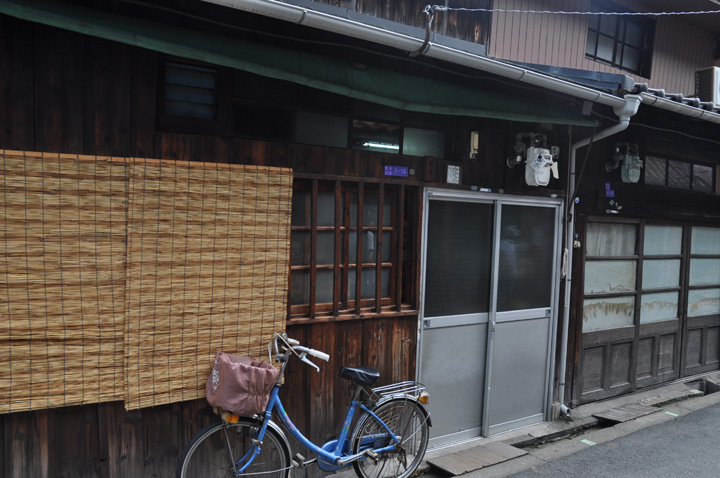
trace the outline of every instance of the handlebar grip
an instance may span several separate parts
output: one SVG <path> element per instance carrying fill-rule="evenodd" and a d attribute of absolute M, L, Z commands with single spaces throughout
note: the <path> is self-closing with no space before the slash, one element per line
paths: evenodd
<path fill-rule="evenodd" d="M 294 346 L 293 348 L 297 351 L 304 352 L 314 357 L 318 358 L 322 360 L 329 361 L 330 355 L 326 353 L 316 350 L 302 346 Z"/>
<path fill-rule="evenodd" d="M 308 352 L 309 354 L 314 356 L 315 357 L 325 361 L 329 361 L 330 355 L 326 353 L 312 349 L 309 349 Z"/>
<path fill-rule="evenodd" d="M 287 343 L 292 346 L 296 346 L 300 344 L 300 343 L 298 340 L 287 337 L 286 340 Z"/>

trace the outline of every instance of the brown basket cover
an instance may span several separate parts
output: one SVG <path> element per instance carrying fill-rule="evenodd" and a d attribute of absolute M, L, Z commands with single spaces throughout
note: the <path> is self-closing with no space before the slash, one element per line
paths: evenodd
<path fill-rule="evenodd" d="M 247 357 L 217 352 L 212 372 L 209 377 L 206 384 L 206 397 L 211 406 L 221 408 L 243 416 L 264 413 L 273 386 L 280 372 L 270 364 Z"/>

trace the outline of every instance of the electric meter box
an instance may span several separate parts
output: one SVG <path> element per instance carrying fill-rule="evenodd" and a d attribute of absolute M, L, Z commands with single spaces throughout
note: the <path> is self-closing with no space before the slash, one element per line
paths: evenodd
<path fill-rule="evenodd" d="M 557 166 L 549 149 L 530 147 L 527 149 L 525 173 L 525 179 L 527 184 L 531 186 L 547 186 L 549 182 L 551 174 L 557 178 Z"/>

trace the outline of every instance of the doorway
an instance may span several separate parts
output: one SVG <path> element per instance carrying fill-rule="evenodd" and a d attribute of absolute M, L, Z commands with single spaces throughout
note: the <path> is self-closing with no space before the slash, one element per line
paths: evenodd
<path fill-rule="evenodd" d="M 432 400 L 429 406 L 434 423 L 431 433 L 431 446 L 439 446 L 497 433 L 543 421 L 549 412 L 551 392 L 550 388 L 557 306 L 558 261 L 561 200 L 508 197 L 487 194 L 428 190 L 425 195 L 423 243 L 423 293 L 419 348 L 419 377 L 431 393 Z"/>

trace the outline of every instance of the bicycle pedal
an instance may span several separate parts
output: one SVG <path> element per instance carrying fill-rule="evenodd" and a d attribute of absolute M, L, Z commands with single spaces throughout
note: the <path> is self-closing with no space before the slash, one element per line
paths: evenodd
<path fill-rule="evenodd" d="M 365 451 L 365 455 L 369 457 L 371 459 L 377 464 L 379 460 L 379 458 L 378 454 L 371 449 L 366 449 Z"/>
<path fill-rule="evenodd" d="M 296 453 L 292 460 L 293 466 L 296 468 L 304 468 L 317 461 L 317 457 L 310 460 L 308 460 L 302 455 L 298 453 Z"/>

